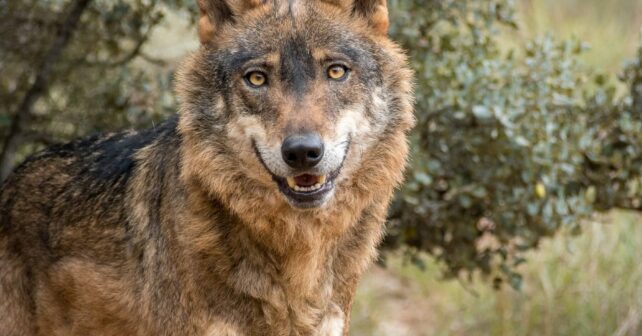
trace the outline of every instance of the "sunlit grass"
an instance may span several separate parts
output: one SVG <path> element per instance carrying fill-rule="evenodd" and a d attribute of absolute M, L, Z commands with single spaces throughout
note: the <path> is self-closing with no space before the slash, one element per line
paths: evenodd
<path fill-rule="evenodd" d="M 577 38 L 588 43 L 591 48 L 584 56 L 584 60 L 589 64 L 604 72 L 615 73 L 620 72 L 624 60 L 633 58 L 639 39 L 642 26 L 642 1 L 632 0 L 517 0 L 518 16 L 520 29 L 515 38 L 521 40 L 550 33 L 560 39 Z"/>
<path fill-rule="evenodd" d="M 403 264 L 400 258 L 394 259 L 388 270 L 375 269 L 366 277 L 359 290 L 353 312 L 352 335 L 626 335 L 642 335 L 642 217 L 631 213 L 616 212 L 585 225 L 585 233 L 577 237 L 564 233 L 545 241 L 538 250 L 529 253 L 528 262 L 520 269 L 524 276 L 524 287 L 520 293 L 508 288 L 499 291 L 493 290 L 487 281 L 476 279 L 471 283 L 440 280 L 439 265 L 428 257 L 428 272 L 423 272 L 412 266 Z"/>

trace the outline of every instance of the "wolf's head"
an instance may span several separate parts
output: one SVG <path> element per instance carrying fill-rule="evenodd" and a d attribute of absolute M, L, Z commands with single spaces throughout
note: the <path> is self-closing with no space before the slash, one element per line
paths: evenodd
<path fill-rule="evenodd" d="M 180 129 L 191 151 L 192 178 L 208 186 L 210 191 L 231 201 L 250 200 L 257 196 L 277 207 L 280 201 L 293 209 L 321 209 L 343 189 L 352 184 L 377 183 L 376 179 L 387 179 L 380 169 L 402 170 L 374 149 L 396 134 L 403 134 L 412 124 L 409 72 L 404 55 L 387 37 L 388 18 L 386 0 L 199 0 L 200 9 L 199 32 L 201 48 L 180 71 L 178 89 L 182 104 Z M 403 162 L 406 154 L 405 140 L 396 139 L 386 150 L 398 150 Z M 364 165 L 381 166 L 379 170 L 364 170 Z M 358 174 L 375 174 L 368 178 Z"/>

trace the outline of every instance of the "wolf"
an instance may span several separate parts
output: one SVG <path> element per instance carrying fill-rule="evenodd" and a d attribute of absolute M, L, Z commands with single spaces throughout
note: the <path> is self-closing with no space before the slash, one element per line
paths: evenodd
<path fill-rule="evenodd" d="M 176 76 L 176 90 L 179 101 L 179 112 L 159 126 L 148 130 L 99 135 L 51 147 L 25 160 L 5 182 L 0 193 L 0 335 L 314 335 L 325 336 L 348 335 L 351 305 L 359 278 L 376 256 L 376 247 L 382 237 L 387 209 L 395 188 L 401 183 L 408 154 L 407 134 L 413 125 L 412 72 L 403 51 L 388 36 L 388 12 L 386 0 L 200 0 L 199 47 L 182 65 Z"/>

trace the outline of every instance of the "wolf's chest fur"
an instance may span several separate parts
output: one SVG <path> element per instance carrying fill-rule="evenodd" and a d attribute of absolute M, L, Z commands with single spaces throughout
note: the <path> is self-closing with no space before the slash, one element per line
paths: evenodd
<path fill-rule="evenodd" d="M 290 228 L 257 242 L 265 232 L 244 229 L 243 220 L 252 220 L 251 228 L 260 227 L 274 228 L 285 223 L 275 223 L 289 218 L 272 218 L 269 212 L 257 212 L 243 216 L 219 213 L 216 217 L 221 221 L 233 221 L 230 230 L 223 224 L 221 230 L 208 230 L 212 222 L 208 220 L 209 212 L 201 213 L 197 210 L 193 214 L 193 223 L 180 233 L 190 246 L 184 249 L 201 262 L 201 271 L 194 274 L 196 282 L 207 284 L 221 283 L 236 295 L 232 301 L 244 301 L 255 313 L 233 319 L 237 323 L 241 319 L 243 327 L 236 327 L 229 321 L 220 321 L 220 316 L 214 316 L 214 321 L 208 329 L 215 330 L 222 325 L 243 335 L 239 329 L 250 335 L 260 333 L 267 335 L 342 335 L 346 321 L 347 290 L 346 282 L 352 281 L 353 271 L 344 269 L 345 264 L 339 254 L 349 254 L 355 252 L 345 243 L 367 239 L 377 240 L 381 230 L 374 226 L 360 237 L 356 237 L 356 232 L 347 235 L 353 239 L 345 239 L 327 231 L 326 227 L 335 227 L 336 224 L 297 216 L 288 219 Z M 196 209 L 209 209 L 207 196 L 194 192 L 189 196 L 189 203 Z M 368 259 L 372 257 L 373 250 L 367 250 L 362 257 Z M 217 292 L 221 288 L 211 288 L 206 291 Z M 230 307 L 238 307 L 238 303 L 231 303 Z M 218 246 L 217 250 L 212 250 L 211 246 Z M 353 268 L 365 265 L 353 264 Z"/>

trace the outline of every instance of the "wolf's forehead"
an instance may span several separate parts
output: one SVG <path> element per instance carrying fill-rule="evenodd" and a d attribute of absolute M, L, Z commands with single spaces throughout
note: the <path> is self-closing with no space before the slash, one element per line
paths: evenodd
<path fill-rule="evenodd" d="M 347 37 L 355 34 L 351 21 L 334 17 L 329 13 L 310 6 L 307 1 L 294 1 L 295 9 L 287 10 L 280 10 L 276 8 L 268 9 L 240 19 L 234 25 L 234 29 L 229 31 L 229 42 L 235 42 L 252 49 L 273 49 L 281 47 L 288 43 L 295 36 L 310 47 L 321 46 L 329 46 L 339 43 Z M 290 3 L 286 0 L 285 3 Z"/>
<path fill-rule="evenodd" d="M 291 61 L 305 62 L 299 65 L 310 66 L 309 62 L 315 57 L 320 58 L 323 54 L 338 53 L 343 54 L 347 57 L 356 59 L 364 51 L 361 43 L 348 38 L 349 34 L 338 31 L 334 32 L 322 31 L 312 32 L 313 26 L 306 28 L 292 27 L 285 23 L 272 24 L 268 22 L 262 25 L 257 24 L 247 27 L 239 27 L 243 31 L 234 38 L 229 39 L 227 44 L 221 48 L 223 52 L 228 54 L 235 59 L 244 60 L 255 58 L 261 58 L 280 61 L 282 64 L 274 64 L 286 67 L 293 65 Z"/>
<path fill-rule="evenodd" d="M 312 53 L 311 49 L 306 43 L 304 39 L 299 36 L 287 40 L 283 45 L 280 52 L 280 76 L 287 89 L 298 91 L 306 91 L 309 81 L 315 78 L 317 73 L 316 68 L 316 61 Z"/>

